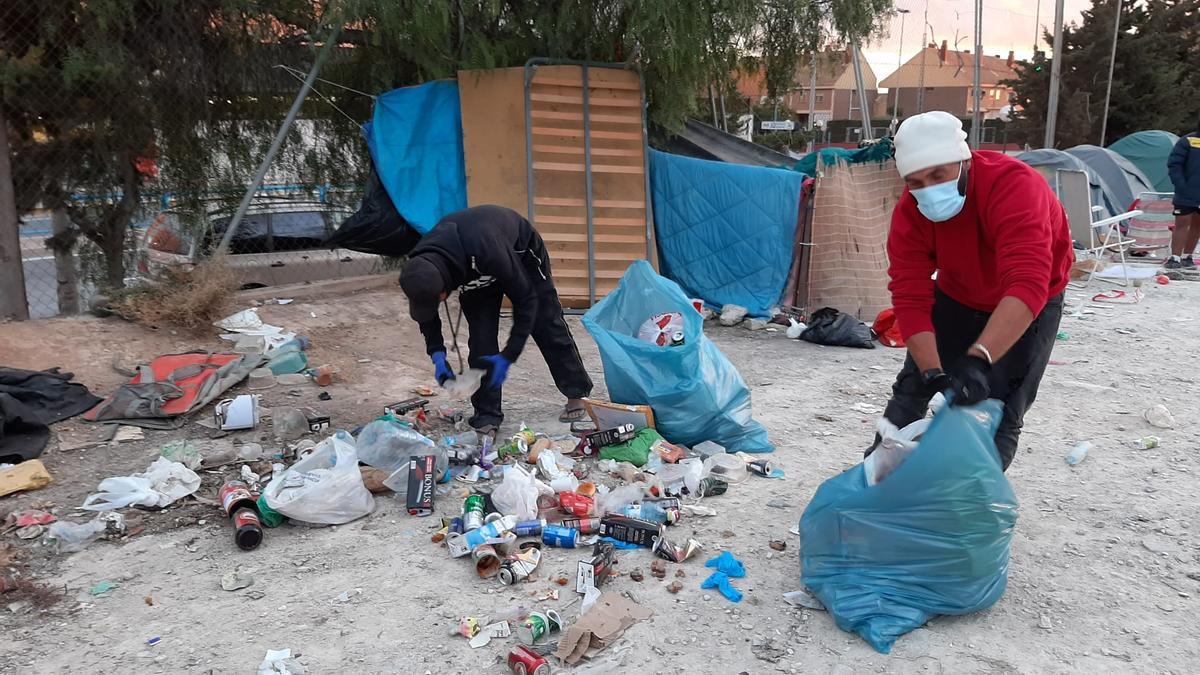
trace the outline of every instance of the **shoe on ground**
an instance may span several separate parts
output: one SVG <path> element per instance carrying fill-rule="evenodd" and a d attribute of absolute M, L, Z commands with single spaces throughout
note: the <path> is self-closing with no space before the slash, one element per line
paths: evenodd
<path fill-rule="evenodd" d="M 1175 270 L 1182 269 L 1183 265 L 1182 261 L 1174 258 L 1170 258 L 1164 263 L 1163 268 L 1166 270 Z"/>
<path fill-rule="evenodd" d="M 1181 259 L 1181 269 L 1188 271 L 1192 271 L 1198 269 L 1194 261 L 1192 256 L 1188 256 Z"/>

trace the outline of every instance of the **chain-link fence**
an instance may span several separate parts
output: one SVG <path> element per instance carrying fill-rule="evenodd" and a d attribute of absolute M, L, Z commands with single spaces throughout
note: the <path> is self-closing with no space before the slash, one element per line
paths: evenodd
<path fill-rule="evenodd" d="M 17 248 L 24 288 L 13 288 L 13 274 L 0 274 L 0 293 L 10 301 L 22 291 L 32 319 L 86 310 L 96 295 L 153 278 L 165 269 L 186 269 L 211 257 L 329 31 L 312 3 L 280 2 L 296 10 L 286 23 L 276 17 L 239 15 L 221 0 L 85 3 L 74 0 L 0 4 L 0 133 L 6 134 L 9 163 L 0 160 L 0 181 L 12 184 L 16 204 L 6 204 L 0 188 L 0 251 Z M 371 97 L 321 79 L 308 96 L 231 241 L 225 262 L 243 287 L 273 286 L 379 273 L 388 266 L 380 257 L 324 247 L 323 242 L 357 206 L 369 161 L 359 125 L 370 115 Z M 329 76 L 351 46 L 336 45 L 323 75 Z M 9 273 L 16 259 L 0 256 Z"/>

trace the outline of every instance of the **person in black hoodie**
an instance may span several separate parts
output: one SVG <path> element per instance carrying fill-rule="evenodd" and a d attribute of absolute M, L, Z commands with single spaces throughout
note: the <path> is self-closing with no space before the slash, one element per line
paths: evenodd
<path fill-rule="evenodd" d="M 511 209 L 486 204 L 450 214 L 441 219 L 412 250 L 400 276 L 400 285 L 410 301 L 410 313 L 422 331 L 439 385 L 456 376 L 447 364 L 438 306 L 453 289 L 460 289 L 460 306 L 469 328 L 469 366 L 487 371 L 481 388 L 470 398 L 475 412 L 468 422 L 477 432 L 493 436 L 503 421 L 501 387 L 512 364 L 518 360 L 528 338 L 532 337 L 542 354 L 559 390 L 568 399 L 559 419 L 567 423 L 583 417 L 583 400 L 593 387 L 567 324 L 551 275 L 550 260 L 542 238 L 525 218 Z M 513 307 L 513 326 L 503 350 L 499 345 L 499 320 L 503 295 L 508 297 Z"/>
<path fill-rule="evenodd" d="M 1196 132 L 1187 134 L 1179 139 L 1168 158 L 1169 175 L 1175 189 L 1173 199 L 1174 213 L 1176 222 L 1172 237 L 1170 256 L 1163 267 L 1169 271 L 1194 272 L 1197 268 L 1192 256 L 1200 240 L 1200 122 Z"/>

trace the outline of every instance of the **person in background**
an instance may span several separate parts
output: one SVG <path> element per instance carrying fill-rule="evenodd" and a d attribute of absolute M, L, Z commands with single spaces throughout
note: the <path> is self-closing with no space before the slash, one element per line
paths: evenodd
<path fill-rule="evenodd" d="M 447 362 L 438 307 L 454 289 L 459 289 L 460 307 L 469 327 L 469 366 L 487 370 L 482 385 L 471 398 L 474 412 L 468 424 L 482 435 L 494 436 L 503 420 L 501 388 L 512 365 L 516 362 L 531 335 L 545 359 L 556 385 L 567 401 L 558 419 L 567 423 L 583 418 L 585 399 L 593 386 L 567 324 L 551 275 L 550 260 L 542 238 L 527 220 L 512 209 L 484 204 L 445 216 L 425 235 L 411 252 L 400 276 L 400 284 L 409 300 L 411 317 L 419 324 L 439 385 L 457 376 Z M 507 296 L 513 307 L 513 325 L 503 350 L 498 338 L 502 297 Z"/>
<path fill-rule="evenodd" d="M 933 111 L 910 117 L 901 124 L 895 136 L 895 162 L 907 188 L 894 209 L 887 245 L 893 309 L 908 351 L 883 417 L 899 429 L 925 416 L 932 395 L 949 391 L 952 405 L 972 405 L 991 397 L 1004 401 L 1004 411 L 995 438 L 1001 466 L 1006 470 L 1015 456 L 1024 415 L 1033 403 L 1053 348 L 1063 309 L 1063 294 L 1074 258 L 1065 211 L 1045 180 L 1029 166 L 1000 152 L 970 151 L 960 120 L 945 112 Z M 878 434 L 868 456 L 881 441 Z"/>
<path fill-rule="evenodd" d="M 1168 270 L 1195 271 L 1196 267 L 1193 256 L 1200 241 L 1200 120 L 1196 130 L 1179 138 L 1168 159 L 1168 172 L 1174 187 L 1173 201 L 1175 221 L 1171 242 L 1171 255 L 1163 267 Z"/>

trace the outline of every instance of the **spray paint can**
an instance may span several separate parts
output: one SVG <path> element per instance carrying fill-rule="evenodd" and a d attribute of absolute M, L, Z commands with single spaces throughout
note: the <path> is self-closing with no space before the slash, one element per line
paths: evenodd
<path fill-rule="evenodd" d="M 546 525 L 542 531 L 542 539 L 543 543 L 549 546 L 567 548 L 575 548 L 578 537 L 578 530 L 557 525 Z"/>
<path fill-rule="evenodd" d="M 529 521 L 519 522 L 512 530 L 513 534 L 519 537 L 534 536 L 540 536 L 547 523 L 546 519 L 538 519 Z"/>
<path fill-rule="evenodd" d="M 772 462 L 769 460 L 764 459 L 762 460 L 756 460 L 747 462 L 746 464 L 748 471 L 762 477 L 768 477 L 773 473 L 774 469 Z"/>

